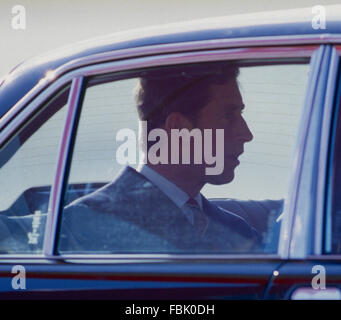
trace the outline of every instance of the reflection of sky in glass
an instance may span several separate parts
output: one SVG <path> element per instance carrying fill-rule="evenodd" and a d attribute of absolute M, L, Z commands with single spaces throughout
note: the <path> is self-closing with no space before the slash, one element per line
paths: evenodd
<path fill-rule="evenodd" d="M 285 197 L 291 172 L 291 164 L 305 88 L 308 70 L 308 65 L 279 66 L 243 68 L 239 78 L 245 106 L 244 116 L 254 137 L 253 141 L 245 144 L 245 153 L 239 158 L 241 163 L 235 171 L 235 178 L 232 183 L 220 186 L 206 185 L 203 190 L 203 194 L 210 197 L 249 199 L 277 199 Z M 137 114 L 132 93 L 137 80 L 133 79 L 91 87 L 87 91 L 79 126 L 70 176 L 70 183 L 111 181 L 123 167 L 116 163 L 116 150 L 123 142 L 116 142 L 116 133 L 123 128 L 133 129 L 138 134 Z M 5 209 L 25 190 L 33 186 L 50 185 L 54 175 L 56 150 L 60 140 L 60 133 L 57 132 L 63 122 L 65 114 L 57 113 L 54 119 L 50 121 L 30 139 L 0 172 L 0 181 L 7 181 L 6 190 L 1 190 L 1 203 L 5 205 L 1 210 Z"/>
<path fill-rule="evenodd" d="M 0 164 L 0 210 L 5 210 L 26 190 L 32 187 L 38 186 L 51 185 L 55 176 L 56 160 L 62 132 L 61 130 L 64 124 L 67 108 L 63 107 L 33 135 L 27 142 L 23 144 L 10 160 L 2 166 Z M 10 152 L 10 148 L 14 150 L 21 145 L 17 136 L 2 152 Z M 2 154 L 0 154 L 0 163 L 2 159 Z M 29 212 L 24 213 L 29 215 Z"/>

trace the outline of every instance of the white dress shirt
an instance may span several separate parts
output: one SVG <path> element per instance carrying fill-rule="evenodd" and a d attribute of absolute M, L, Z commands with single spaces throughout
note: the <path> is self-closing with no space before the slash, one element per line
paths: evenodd
<path fill-rule="evenodd" d="M 171 200 L 178 206 L 185 215 L 189 222 L 193 225 L 194 219 L 192 211 L 187 209 L 186 202 L 188 201 L 189 197 L 186 192 L 185 192 L 173 183 L 144 163 L 143 165 L 138 167 L 137 171 L 154 184 Z M 199 192 L 194 199 L 197 201 L 202 211 L 202 197 Z"/>

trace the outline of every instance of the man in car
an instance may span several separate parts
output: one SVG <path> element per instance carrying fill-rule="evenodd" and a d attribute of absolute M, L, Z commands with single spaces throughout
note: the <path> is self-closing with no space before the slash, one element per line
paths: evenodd
<path fill-rule="evenodd" d="M 137 170 L 128 167 L 112 182 L 95 192 L 72 203 L 63 214 L 63 224 L 60 248 L 65 251 L 82 252 L 83 248 L 97 252 L 149 252 L 172 253 L 249 252 L 257 247 L 259 240 L 257 232 L 240 217 L 217 206 L 207 200 L 199 191 L 208 183 L 218 185 L 229 183 L 234 179 L 234 171 L 239 163 L 238 157 L 243 153 L 245 143 L 251 141 L 253 137 L 242 115 L 244 107 L 237 80 L 239 70 L 237 66 L 226 64 L 212 64 L 200 69 L 194 66 L 177 67 L 164 74 L 161 70 L 147 74 L 140 79 L 136 94 L 137 109 L 141 123 L 145 125 L 146 137 L 152 137 L 153 130 L 157 130 L 159 141 L 141 140 L 141 148 L 145 150 L 144 164 L 140 165 Z M 173 131 L 193 133 L 204 137 L 208 129 L 212 139 L 201 139 L 201 146 L 197 149 L 193 138 L 187 149 L 174 143 Z M 215 164 L 216 174 L 207 159 L 213 155 L 222 154 Z M 178 141 L 184 143 L 185 137 L 177 135 Z M 190 161 L 183 161 L 186 156 L 190 155 Z M 72 239 L 65 234 L 69 231 L 72 235 Z"/>

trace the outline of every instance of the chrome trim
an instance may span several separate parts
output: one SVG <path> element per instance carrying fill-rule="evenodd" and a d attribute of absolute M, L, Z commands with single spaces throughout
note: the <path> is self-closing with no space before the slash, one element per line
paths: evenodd
<path fill-rule="evenodd" d="M 312 111 L 311 108 L 314 98 L 314 93 L 316 88 L 318 75 L 319 73 L 321 61 L 324 52 L 324 48 L 322 45 L 312 56 L 310 64 L 310 76 L 307 85 L 307 89 L 300 121 L 299 120 L 300 126 L 294 151 L 294 157 L 292 164 L 293 169 L 292 172 L 291 181 L 289 184 L 288 197 L 288 201 L 285 201 L 282 217 L 279 246 L 279 255 L 284 259 L 288 259 L 290 255 L 290 247 L 294 226 L 293 224 L 296 212 L 296 207 L 300 182 L 302 171 L 307 136 L 306 135 L 309 125 Z"/>
<path fill-rule="evenodd" d="M 314 254 L 322 254 L 323 235 L 325 230 L 324 221 L 324 215 L 325 211 L 324 208 L 326 196 L 326 191 L 327 172 L 329 155 L 328 154 L 330 142 L 331 128 L 335 94 L 336 80 L 338 72 L 339 60 L 339 56 L 336 50 L 332 46 L 331 58 L 329 63 L 328 78 L 323 109 L 323 120 L 322 124 L 320 148 L 318 168 L 317 192 L 316 209 L 315 222 L 314 243 Z"/>
<path fill-rule="evenodd" d="M 119 259 L 158 259 L 181 260 L 197 260 L 201 259 L 214 260 L 237 260 L 250 259 L 254 260 L 267 259 L 280 259 L 279 255 L 251 254 L 229 254 L 224 254 L 163 254 L 110 254 L 106 255 L 102 254 L 101 255 L 89 254 L 66 254 L 60 255 L 60 258 L 65 259 L 63 260 L 92 259 L 114 260 Z"/>
<path fill-rule="evenodd" d="M 341 261 L 341 255 L 332 254 L 330 255 L 308 255 L 307 258 L 308 260 L 312 260 L 329 261 Z"/>
<path fill-rule="evenodd" d="M 46 260 L 46 256 L 42 253 L 38 253 L 36 254 L 32 253 L 22 254 L 2 254 L 4 253 L 0 254 L 0 264 L 5 260 L 17 259 L 30 260 Z"/>
<path fill-rule="evenodd" d="M 55 91 L 59 89 L 64 84 L 70 81 L 75 77 L 97 75 L 101 73 L 106 73 L 139 68 L 167 65 L 173 65 L 183 63 L 239 59 L 248 59 L 252 54 L 252 59 L 261 58 L 291 58 L 310 57 L 318 48 L 317 46 L 307 47 L 303 47 L 298 50 L 298 48 L 286 47 L 253 48 L 233 49 L 210 51 L 202 51 L 186 53 L 181 53 L 147 57 L 136 58 L 125 61 L 117 61 L 88 66 L 74 70 L 62 76 L 54 82 L 43 92 L 34 99 L 8 126 L 4 128 L 0 137 L 0 147 L 30 115 L 42 103 Z M 17 113 L 17 106 L 24 107 L 25 101 L 20 100 L 13 109 L 13 113 Z M 68 67 L 63 66 L 55 71 L 56 74 L 61 74 L 67 71 Z M 0 121 L 0 125 L 4 125 L 5 119 Z"/>
<path fill-rule="evenodd" d="M 97 254 L 70 254 L 49 256 L 29 254 L 17 254 L 19 255 L 11 254 L 6 255 L 1 253 L 0 258 L 0 265 L 5 260 L 17 259 L 26 260 L 49 260 L 47 261 L 56 260 L 90 260 L 99 262 L 108 260 L 112 261 L 115 260 L 119 261 L 120 260 L 154 260 L 158 261 L 163 260 L 282 260 L 280 256 L 273 254 L 265 255 L 267 254 L 212 254 L 214 255 L 208 254 Z"/>
<path fill-rule="evenodd" d="M 232 39 L 207 40 L 157 45 L 133 48 L 117 50 L 95 54 L 73 60 L 65 64 L 53 71 L 56 77 L 74 68 L 79 68 L 88 64 L 104 62 L 110 60 L 117 60 L 135 57 L 169 53 L 227 48 L 249 47 L 266 46 L 303 45 L 317 45 L 325 43 L 341 43 L 341 35 L 325 34 L 317 35 L 269 36 Z M 18 101 L 14 107 L 1 118 L 0 125 L 0 132 L 4 127 L 14 116 L 18 112 L 37 95 L 40 91 L 48 86 L 52 81 L 46 76 L 22 98 Z"/>
<path fill-rule="evenodd" d="M 328 288 L 323 288 L 323 290 L 317 290 L 311 287 L 303 286 L 301 287 L 295 288 L 293 292 L 290 295 L 290 299 L 293 300 L 341 300 L 341 291 L 338 287 L 334 286 L 328 286 Z"/>
<path fill-rule="evenodd" d="M 73 79 L 70 90 L 68 102 L 68 110 L 65 123 L 56 170 L 54 182 L 51 188 L 50 198 L 44 237 L 43 252 L 47 257 L 53 256 L 57 225 L 61 199 L 62 199 L 62 190 L 64 175 L 70 144 L 75 118 L 84 80 L 82 77 L 77 77 Z"/>
<path fill-rule="evenodd" d="M 315 81 L 309 86 L 310 90 L 308 97 L 311 110 L 306 124 L 306 136 L 303 142 L 303 150 L 302 167 L 299 178 L 299 188 L 297 194 L 292 227 L 293 227 L 289 253 L 289 258 L 299 259 L 304 258 L 313 252 L 314 248 L 313 238 L 315 209 L 317 202 L 317 180 L 319 159 L 315 156 L 320 154 L 320 150 L 322 118 L 324 102 L 324 96 L 328 74 L 328 69 L 331 50 L 331 46 L 324 46 L 323 54 L 320 57 L 320 59 L 316 65 L 313 76 Z"/>
<path fill-rule="evenodd" d="M 137 57 L 163 54 L 170 53 L 184 53 L 190 51 L 212 50 L 233 49 L 252 48 L 257 47 L 266 49 L 270 46 L 274 48 L 277 46 L 288 46 L 294 43 L 291 41 L 285 41 L 287 37 L 277 37 L 275 42 L 272 37 L 263 37 L 259 38 L 251 38 L 250 41 L 238 39 L 210 40 L 181 43 L 149 46 L 131 49 L 127 49 L 117 50 L 96 54 L 71 61 L 55 70 L 60 74 L 59 69 L 71 69 L 83 67 L 83 66 L 92 64 Z M 319 41 L 312 42 L 311 40 L 308 41 L 296 42 L 297 40 L 293 42 L 301 47 L 308 46 L 316 46 L 320 45 Z M 340 44 L 341 42 L 341 33 L 340 35 Z"/>

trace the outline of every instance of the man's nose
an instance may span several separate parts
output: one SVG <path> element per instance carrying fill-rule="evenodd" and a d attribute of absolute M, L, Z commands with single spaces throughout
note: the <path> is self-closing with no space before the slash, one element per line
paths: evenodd
<path fill-rule="evenodd" d="M 241 138 L 242 138 L 244 142 L 248 142 L 252 141 L 253 137 L 253 135 L 246 122 L 244 118 L 242 118 Z"/>

